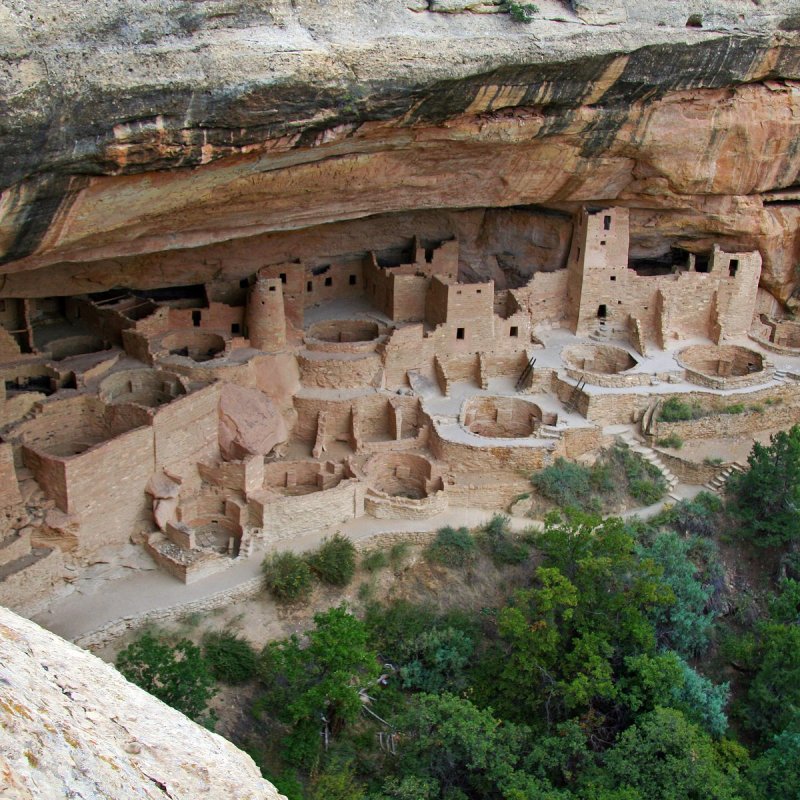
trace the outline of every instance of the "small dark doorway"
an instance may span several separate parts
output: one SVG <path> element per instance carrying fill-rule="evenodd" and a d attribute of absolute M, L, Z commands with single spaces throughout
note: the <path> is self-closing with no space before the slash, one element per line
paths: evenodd
<path fill-rule="evenodd" d="M 195 310 L 197 311 L 192 311 L 192 322 L 194 327 L 199 327 L 201 323 L 201 311 Z"/>
<path fill-rule="evenodd" d="M 731 259 L 729 263 L 729 276 L 734 277 L 736 276 L 739 264 L 739 259 Z"/>
<path fill-rule="evenodd" d="M 597 312 L 597 317 L 601 319 L 607 319 L 607 308 L 606 304 L 599 304 Z"/>

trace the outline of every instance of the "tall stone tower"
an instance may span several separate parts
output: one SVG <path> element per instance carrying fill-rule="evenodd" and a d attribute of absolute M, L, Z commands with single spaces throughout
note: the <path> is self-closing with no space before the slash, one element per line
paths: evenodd
<path fill-rule="evenodd" d="M 252 347 L 262 350 L 271 351 L 283 348 L 286 342 L 286 326 L 282 282 L 280 278 L 265 278 L 259 272 L 250 290 L 247 309 L 247 329 Z"/>

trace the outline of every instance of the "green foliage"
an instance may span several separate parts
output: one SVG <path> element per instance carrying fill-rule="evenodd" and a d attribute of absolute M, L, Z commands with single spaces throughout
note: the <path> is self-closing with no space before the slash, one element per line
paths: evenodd
<path fill-rule="evenodd" d="M 355 778 L 352 765 L 348 764 L 342 766 L 333 765 L 328 767 L 317 776 L 313 783 L 309 796 L 309 800 L 362 800 L 366 797 L 364 789 Z"/>
<path fill-rule="evenodd" d="M 229 632 L 208 632 L 203 638 L 203 653 L 208 666 L 215 678 L 229 684 L 240 684 L 246 682 L 255 676 L 257 661 L 257 653 L 246 639 Z"/>
<path fill-rule="evenodd" d="M 667 422 L 685 421 L 697 419 L 704 416 L 705 412 L 696 401 L 690 404 L 674 396 L 669 398 L 661 405 L 660 410 L 659 417 L 662 421 Z"/>
<path fill-rule="evenodd" d="M 462 568 L 474 560 L 476 553 L 476 541 L 466 526 L 455 529 L 449 525 L 438 530 L 434 541 L 427 545 L 423 552 L 424 556 L 429 562 L 436 563 L 452 568 Z"/>
<path fill-rule="evenodd" d="M 535 473 L 531 477 L 531 481 L 535 488 L 546 498 L 561 508 L 572 508 L 584 510 L 599 510 L 599 500 L 595 496 L 592 483 L 592 469 L 558 456 L 554 463 Z"/>
<path fill-rule="evenodd" d="M 697 536 L 710 537 L 714 535 L 720 525 L 720 516 L 723 509 L 723 504 L 719 497 L 710 492 L 704 491 L 691 500 L 681 500 L 654 520 L 657 523 L 667 525 L 680 533 Z"/>
<path fill-rule="evenodd" d="M 718 413 L 725 415 L 737 415 L 743 413 L 745 410 L 745 405 L 742 403 L 736 403 L 726 406 L 722 407 L 718 409 Z"/>
<path fill-rule="evenodd" d="M 635 724 L 622 733 L 616 745 L 606 754 L 604 770 L 596 784 L 610 790 L 627 790 L 633 792 L 631 798 L 658 798 L 662 800 L 734 800 L 739 797 L 739 778 L 735 764 L 727 763 L 708 735 L 697 726 L 690 723 L 680 711 L 664 708 L 657 708 L 638 719 Z"/>
<path fill-rule="evenodd" d="M 747 472 L 732 476 L 727 485 L 727 491 L 731 499 L 731 509 L 740 522 L 742 533 L 757 544 L 768 546 L 782 545 L 800 538 L 800 426 L 795 425 L 788 431 L 781 431 L 771 435 L 769 447 L 755 442 L 748 458 L 749 468 Z"/>
<path fill-rule="evenodd" d="M 460 691 L 466 684 L 465 671 L 474 649 L 473 640 L 461 630 L 451 627 L 439 628 L 435 627 L 421 633 L 412 640 L 401 647 L 400 657 L 403 665 L 399 670 L 403 688 L 432 693 L 440 693 L 444 691 Z"/>
<path fill-rule="evenodd" d="M 336 533 L 331 539 L 324 538 L 319 548 L 308 556 L 308 562 L 311 569 L 319 578 L 323 582 L 332 586 L 343 587 L 349 584 L 355 572 L 356 566 L 356 549 L 352 542 L 340 533 Z"/>
<path fill-rule="evenodd" d="M 147 630 L 117 655 L 116 666 L 124 677 L 151 694 L 196 721 L 213 726 L 213 714 L 209 714 L 208 703 L 215 693 L 213 676 L 198 647 L 185 638 L 173 643 Z"/>
<path fill-rule="evenodd" d="M 672 591 L 659 580 L 659 570 L 652 561 L 638 559 L 633 539 L 619 519 L 601 520 L 575 514 L 566 520 L 552 515 L 535 543 L 542 554 L 542 566 L 536 570 L 532 589 L 518 591 L 509 605 L 499 611 L 497 622 L 500 638 L 505 644 L 495 666 L 495 701 L 505 716 L 519 720 L 536 719 L 545 708 L 548 723 L 558 722 L 575 713 L 586 714 L 599 729 L 614 722 L 604 718 L 608 704 L 632 703 L 630 686 L 637 682 L 625 657 L 656 653 L 656 636 L 651 617 L 656 609 L 674 602 Z"/>
<path fill-rule="evenodd" d="M 478 535 L 478 543 L 488 554 L 496 566 L 519 564 L 524 562 L 529 556 L 527 547 L 522 543 L 515 540 L 511 533 L 509 526 L 510 521 L 508 517 L 497 513 L 480 531 Z"/>
<path fill-rule="evenodd" d="M 725 710 L 730 696 L 730 685 L 726 683 L 717 685 L 696 671 L 684 660 L 680 658 L 680 664 L 683 675 L 683 684 L 672 691 L 672 705 L 684 712 L 689 720 L 699 725 L 715 738 L 720 738 L 727 732 L 728 720 Z"/>
<path fill-rule="evenodd" d="M 360 687 L 370 684 L 379 673 L 376 657 L 367 647 L 367 633 L 365 625 L 341 606 L 314 615 L 315 628 L 308 632 L 308 641 L 305 646 L 297 636 L 267 645 L 262 652 L 258 672 L 266 691 L 256 704 L 253 712 L 259 717 L 266 709 L 291 728 L 286 744 L 285 756 L 293 763 L 312 765 L 318 759 L 321 741 L 322 718 L 326 719 L 329 731 L 337 731 L 357 720 L 361 710 Z"/>
<path fill-rule="evenodd" d="M 538 12 L 539 8 L 534 4 L 517 2 L 516 0 L 505 0 L 503 7 L 509 14 L 514 21 L 520 23 L 530 23 Z"/>
<path fill-rule="evenodd" d="M 709 582 L 703 581 L 698 569 L 690 557 L 694 543 L 693 539 L 684 539 L 673 532 L 664 532 L 659 535 L 646 547 L 639 546 L 638 551 L 642 558 L 651 560 L 662 569 L 662 580 L 673 592 L 674 600 L 669 606 L 657 606 L 652 610 L 651 617 L 656 626 L 660 640 L 683 655 L 691 657 L 703 652 L 708 646 L 714 615 L 706 610 L 714 588 Z"/>
<path fill-rule="evenodd" d="M 648 506 L 658 502 L 663 496 L 665 492 L 665 487 L 663 481 L 658 482 L 647 479 L 638 479 L 630 482 L 629 487 L 630 494 L 638 501 L 644 505 Z"/>
<path fill-rule="evenodd" d="M 779 798 L 800 798 L 800 733 L 787 729 L 774 738 L 770 747 L 752 762 L 748 775 L 751 786 L 751 800 L 775 800 Z"/>
<path fill-rule="evenodd" d="M 363 553 L 361 559 L 361 568 L 369 572 L 376 572 L 389 566 L 389 557 L 385 550 L 377 548 Z"/>
<path fill-rule="evenodd" d="M 673 432 L 664 437 L 657 440 L 656 444 L 661 447 L 677 449 L 681 449 L 684 443 L 682 438 L 677 434 Z"/>
<path fill-rule="evenodd" d="M 309 566 L 305 559 L 298 555 L 289 551 L 269 555 L 262 561 L 262 571 L 265 588 L 280 602 L 293 602 L 306 598 L 310 593 L 313 587 L 313 577 Z"/>
<path fill-rule="evenodd" d="M 401 541 L 392 545 L 389 551 L 389 563 L 393 570 L 399 570 L 404 565 L 408 558 L 410 553 L 410 545 L 406 542 Z"/>

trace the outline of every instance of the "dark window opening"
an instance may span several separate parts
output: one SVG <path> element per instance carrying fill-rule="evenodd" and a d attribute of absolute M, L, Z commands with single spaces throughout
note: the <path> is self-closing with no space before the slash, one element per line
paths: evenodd
<path fill-rule="evenodd" d="M 739 259 L 731 259 L 729 263 L 729 274 L 731 278 L 736 276 L 739 264 Z"/>
<path fill-rule="evenodd" d="M 611 227 L 611 216 L 609 215 L 605 215 L 604 218 L 604 230 L 608 231 Z"/>
<path fill-rule="evenodd" d="M 465 328 L 461 327 L 458 327 L 456 331 L 456 339 L 459 340 L 464 340 L 465 336 Z"/>
<path fill-rule="evenodd" d="M 577 257 L 580 258 L 581 251 L 580 247 L 577 247 Z"/>
<path fill-rule="evenodd" d="M 607 308 L 606 304 L 601 304 L 598 306 L 597 317 L 603 319 L 607 318 Z"/>
<path fill-rule="evenodd" d="M 273 285 L 268 287 L 270 292 L 274 292 L 276 291 L 276 287 Z"/>
<path fill-rule="evenodd" d="M 509 333 L 510 337 L 518 337 L 518 327 L 516 326 L 511 326 L 510 329 Z"/>
<path fill-rule="evenodd" d="M 248 288 L 249 282 L 247 278 L 246 278 L 239 280 L 239 287 L 242 288 Z"/>
<path fill-rule="evenodd" d="M 432 263 L 433 259 L 433 252 L 434 254 L 433 248 L 426 248 L 425 251 L 425 259 L 427 263 Z"/>
<path fill-rule="evenodd" d="M 601 246 L 605 246 L 606 244 L 606 240 L 601 240 L 600 243 Z"/>
<path fill-rule="evenodd" d="M 312 292 L 313 290 L 313 282 L 308 280 L 306 285 L 307 287 L 307 292 Z"/>
<path fill-rule="evenodd" d="M 328 287 L 332 286 L 332 277 L 326 277 L 324 283 L 325 286 Z"/>
<path fill-rule="evenodd" d="M 710 259 L 708 254 L 697 254 L 695 261 L 695 271 L 699 273 L 708 273 L 710 270 Z"/>
<path fill-rule="evenodd" d="M 482 290 L 481 289 L 477 289 L 477 294 L 481 294 L 482 292 Z"/>
<path fill-rule="evenodd" d="M 616 276 L 612 275 L 611 277 L 610 275 L 610 281 L 616 281 Z"/>
<path fill-rule="evenodd" d="M 192 322 L 194 327 L 199 327 L 201 323 L 201 311 L 192 311 Z"/>
<path fill-rule="evenodd" d="M 0 312 L 5 312 L 6 310 L 6 304 L 5 300 L 0 300 Z"/>
<path fill-rule="evenodd" d="M 238 323 L 232 323 L 231 326 L 231 333 L 234 334 L 239 334 L 241 331 L 240 324 Z"/>
<path fill-rule="evenodd" d="M 353 286 L 357 284 L 357 276 L 355 275 L 350 275 L 349 278 L 349 285 Z"/>
<path fill-rule="evenodd" d="M 280 273 L 279 278 L 280 276 L 281 283 L 286 284 L 287 280 L 287 276 L 286 273 Z"/>

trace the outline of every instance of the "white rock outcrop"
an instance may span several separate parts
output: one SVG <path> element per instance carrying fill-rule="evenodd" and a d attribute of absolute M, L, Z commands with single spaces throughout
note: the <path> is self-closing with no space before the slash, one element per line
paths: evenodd
<path fill-rule="evenodd" d="M 223 738 L 212 733 L 125 680 L 113 667 L 31 622 L 0 607 L 0 796 L 6 800 L 62 800 L 66 798 L 125 800 L 157 799 L 188 800 L 286 800 L 263 778 L 251 758 Z"/>

